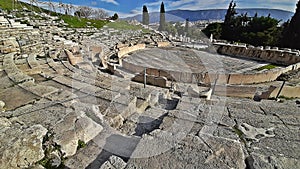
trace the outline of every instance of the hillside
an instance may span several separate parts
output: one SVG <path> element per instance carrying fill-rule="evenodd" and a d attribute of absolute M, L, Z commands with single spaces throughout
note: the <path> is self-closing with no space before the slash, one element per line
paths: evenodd
<path fill-rule="evenodd" d="M 70 15 L 66 15 L 60 14 L 50 11 L 46 9 L 40 8 L 34 5 L 31 5 L 27 3 L 21 2 L 13 3 L 13 1 L 11 0 L 1 0 L 0 3 L 0 9 L 5 10 L 9 12 L 12 11 L 13 7 L 18 10 L 21 11 L 26 8 L 27 9 L 31 11 L 34 11 L 38 13 L 44 13 L 49 14 L 52 16 L 56 16 L 61 20 L 68 24 L 68 27 L 77 28 L 91 27 L 100 28 L 104 26 L 104 25 L 108 23 L 108 21 L 91 19 L 81 18 L 75 17 Z M 20 13 L 16 14 L 18 17 L 22 17 Z"/>
<path fill-rule="evenodd" d="M 208 10 L 199 10 L 195 11 L 187 10 L 177 10 L 167 11 L 166 14 L 166 20 L 169 21 L 184 21 L 188 17 L 190 21 L 205 20 L 223 20 L 226 12 L 226 9 L 212 9 Z M 248 13 L 248 16 L 254 16 L 257 11 L 259 17 L 260 16 L 267 16 L 271 13 L 271 17 L 284 21 L 286 21 L 292 17 L 293 13 L 291 12 L 282 10 L 274 9 L 258 9 L 260 8 L 254 9 L 237 9 L 237 13 L 240 14 L 244 13 Z M 159 13 L 157 12 L 153 12 L 155 13 L 150 13 L 150 23 L 160 22 L 159 21 Z M 141 21 L 142 17 L 142 15 L 141 14 L 133 17 L 123 18 L 126 20 L 136 20 Z"/>

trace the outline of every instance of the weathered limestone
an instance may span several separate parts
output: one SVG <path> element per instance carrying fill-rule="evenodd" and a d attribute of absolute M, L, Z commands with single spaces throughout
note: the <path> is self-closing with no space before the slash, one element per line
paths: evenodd
<path fill-rule="evenodd" d="M 73 66 L 78 64 L 79 63 L 83 62 L 83 58 L 79 56 L 74 56 L 69 50 L 65 49 L 65 51 L 69 60 L 69 61 Z"/>
<path fill-rule="evenodd" d="M 282 65 L 289 65 L 294 64 L 300 62 L 300 60 L 299 53 L 278 50 L 278 48 L 271 49 L 265 48 L 267 49 L 263 49 L 263 47 L 259 48 L 248 48 L 244 46 L 231 45 L 216 43 L 217 44 L 213 44 L 218 47 L 217 51 L 222 54 L 231 55 L 233 56 L 244 57 L 259 60 L 268 61 L 268 62 L 277 64 Z"/>
<path fill-rule="evenodd" d="M 35 101 L 36 100 L 40 99 L 40 97 L 33 94 L 32 93 L 25 90 L 18 86 L 14 86 L 3 90 L 1 90 L 0 95 L 1 100 L 5 102 L 5 109 L 8 110 L 14 110 L 14 109 L 31 103 Z"/>
<path fill-rule="evenodd" d="M 157 42 L 157 47 L 167 47 L 171 45 L 169 42 Z"/>
<path fill-rule="evenodd" d="M 245 123 L 238 125 L 238 129 L 239 129 L 244 133 L 245 137 L 246 138 L 254 141 L 257 142 L 261 139 L 268 137 L 273 137 L 276 135 L 272 134 L 267 134 L 269 133 L 273 133 L 274 128 L 266 129 L 260 128 L 256 128 L 246 123 Z"/>
<path fill-rule="evenodd" d="M 112 155 L 114 156 L 109 157 L 109 160 L 104 163 L 100 168 L 101 169 L 113 169 L 111 168 L 120 169 L 124 169 L 126 167 L 126 163 L 119 157 Z"/>
<path fill-rule="evenodd" d="M 184 142 L 181 144 L 176 144 L 173 148 L 166 152 L 152 157 L 131 159 L 128 162 L 126 168 L 198 168 L 196 167 L 203 168 L 245 168 L 244 161 L 239 158 L 243 156 L 243 151 L 240 143 L 233 140 L 221 138 L 203 134 L 199 137 L 197 136 L 188 136 L 182 140 Z M 142 139 L 154 139 L 158 136 L 148 136 Z M 164 139 L 168 140 L 168 136 L 166 132 Z M 148 147 L 147 143 L 144 145 Z"/>
<path fill-rule="evenodd" d="M 61 145 L 61 149 L 65 154 L 67 156 L 71 156 L 75 154 L 77 149 L 78 143 L 79 139 L 80 140 L 86 143 L 92 139 L 101 132 L 103 128 L 88 117 L 86 115 L 84 112 L 78 112 L 76 113 L 71 110 L 67 110 L 68 114 L 59 122 L 54 126 L 54 140 L 57 144 Z"/>
<path fill-rule="evenodd" d="M 124 55 L 137 50 L 145 49 L 145 44 L 138 44 L 130 47 L 124 48 L 122 48 L 118 53 L 118 58 L 119 58 L 121 59 Z"/>
<path fill-rule="evenodd" d="M 299 103 L 293 100 L 287 101 L 283 104 L 271 101 L 254 102 L 250 99 L 239 99 L 215 96 L 226 93 L 227 88 L 232 96 L 254 96 L 257 86 L 268 89 L 264 84 L 249 86 L 234 85 L 226 86 L 228 84 L 243 84 L 274 80 L 278 74 L 299 68 L 297 64 L 284 68 L 280 68 L 269 71 L 252 71 L 265 63 L 261 64 L 253 61 L 248 61 L 212 55 L 203 52 L 174 48 L 167 52 L 156 47 L 167 45 L 163 40 L 165 36 L 155 33 L 144 33 L 140 31 L 116 30 L 110 28 L 96 29 L 85 29 L 57 28 L 64 23 L 58 23 L 46 15 L 47 21 L 38 21 L 28 18 L 32 24 L 39 28 L 36 36 L 23 30 L 22 25 L 15 24 L 18 28 L 1 31 L 0 36 L 4 39 L 11 36 L 20 39 L 20 46 L 24 47 L 22 55 L 10 54 L 0 55 L 0 81 L 4 84 L 0 86 L 0 100 L 4 102 L 6 111 L 0 114 L 0 168 L 44 168 L 36 162 L 42 159 L 48 145 L 54 145 L 57 150 L 50 152 L 51 165 L 69 168 L 259 168 L 299 168 L 299 136 L 298 132 L 299 120 Z M 147 67 L 147 83 L 165 87 L 160 89 L 149 84 L 145 89 L 142 84 L 132 82 L 129 78 L 132 72 L 141 73 Z M 82 62 L 72 64 L 68 61 L 67 53 L 74 57 L 81 54 Z M 129 53 L 123 64 L 123 68 L 127 66 L 132 69 L 124 70 L 117 64 L 122 64 L 115 53 L 118 49 L 122 60 Z M 142 42 L 150 49 L 131 54 L 131 50 L 139 48 Z M 224 61 L 224 69 L 219 76 L 215 70 L 221 66 Z M 217 78 L 217 86 L 212 97 L 212 84 Z M 270 57 L 275 57 L 277 49 L 270 49 Z M 293 92 L 289 85 L 281 92 L 286 93 Z M 186 91 L 189 85 L 180 82 L 194 83 L 193 88 Z M 115 75 L 104 72 L 103 67 L 110 69 Z M 120 72 L 128 77 L 121 78 L 114 76 Z M 175 84 L 172 91 L 168 82 L 173 80 Z M 136 59 L 136 64 L 125 62 L 132 58 Z M 47 135 L 44 139 L 44 151 L 41 147 L 43 135 Z M 143 73 L 138 76 L 143 83 Z M 102 62 L 102 67 L 98 66 L 98 60 Z M 284 50 L 289 54 L 296 51 Z M 27 81 L 23 76 L 34 79 Z M 201 96 L 205 96 L 211 100 L 202 99 Z M 216 62 L 217 57 L 223 62 Z M 247 74 L 248 70 L 256 73 Z M 258 51 L 263 48 L 252 48 Z M 146 57 L 138 57 L 144 53 Z M 253 52 L 257 56 L 260 52 Z M 198 87 L 200 83 L 205 87 Z M 68 160 L 61 160 L 66 156 Z M 36 141 L 30 141 L 37 137 Z M 271 90 L 266 94 L 270 95 Z"/>
<path fill-rule="evenodd" d="M 162 87 L 164 88 L 169 87 L 171 86 L 167 85 L 167 78 L 160 76 L 162 77 L 159 77 L 151 75 L 146 75 L 146 83 L 149 84 L 156 86 Z M 134 81 L 144 83 L 144 76 L 143 74 L 140 74 L 136 75 L 133 79 L 132 77 L 132 81 Z"/>
<path fill-rule="evenodd" d="M 95 62 L 100 59 L 101 56 L 103 56 L 104 52 L 101 46 L 91 46 L 89 47 L 90 51 L 90 55 L 93 63 L 94 62 Z"/>
<path fill-rule="evenodd" d="M 3 63 L 4 69 L 8 76 L 12 81 L 16 83 L 20 83 L 28 81 L 33 81 L 35 80 L 31 77 L 25 74 L 19 69 L 17 67 L 14 63 L 14 60 L 13 60 L 15 53 L 11 53 L 4 56 Z"/>
<path fill-rule="evenodd" d="M 22 168 L 26 168 L 34 164 L 38 161 L 44 157 L 44 152 L 42 148 L 42 144 L 43 138 L 47 133 L 47 129 L 40 125 L 34 125 L 29 127 L 22 126 L 18 123 L 18 119 L 13 120 L 13 119 L 9 120 L 5 118 L 0 118 L 0 132 L 5 134 L 0 134 L 0 151 L 1 149 L 0 158 L 0 167 L 8 169 Z"/>
<path fill-rule="evenodd" d="M 1 112 L 4 111 L 5 104 L 6 103 L 0 100 L 0 110 Z"/>
<path fill-rule="evenodd" d="M 54 93 L 56 93 L 60 90 L 51 86 L 47 86 L 36 84 L 32 82 L 25 82 L 21 84 L 18 85 L 22 88 L 28 91 L 29 91 L 34 94 L 41 97 L 45 97 L 50 95 Z"/>
<path fill-rule="evenodd" d="M 19 45 L 16 40 L 15 38 L 7 38 L 9 39 L 1 40 L 0 43 L 0 53 L 4 53 L 5 54 L 13 52 L 17 52 L 20 51 L 19 46 Z"/>

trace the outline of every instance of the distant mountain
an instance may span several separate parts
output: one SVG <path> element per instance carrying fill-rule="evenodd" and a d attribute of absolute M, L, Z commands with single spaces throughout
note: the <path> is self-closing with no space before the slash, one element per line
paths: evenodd
<path fill-rule="evenodd" d="M 155 23 L 159 22 L 160 17 L 160 13 L 158 12 L 152 12 L 154 13 L 149 13 L 149 22 L 151 23 Z M 173 14 L 169 14 L 168 11 L 165 16 L 166 16 L 166 20 L 169 21 L 175 21 L 173 22 L 181 21 L 185 21 L 185 19 L 181 17 L 177 16 Z M 125 20 L 136 20 L 140 22 L 142 22 L 142 15 L 140 14 L 132 17 L 124 18 L 121 19 Z"/>
<path fill-rule="evenodd" d="M 189 18 L 190 21 L 207 20 L 224 20 L 224 19 L 227 9 L 211 9 L 209 10 L 199 10 L 195 11 L 189 10 L 177 10 L 167 11 L 166 14 L 166 20 L 169 21 L 183 21 L 188 18 Z M 240 14 L 247 13 L 249 17 L 250 16 L 254 16 L 256 12 L 257 14 L 258 12 L 258 16 L 267 16 L 271 13 L 271 17 L 284 21 L 286 21 L 291 18 L 294 13 L 293 12 L 276 9 L 268 9 L 254 8 L 252 9 L 236 9 L 237 13 Z M 155 13 L 150 13 L 150 23 L 160 22 L 159 21 L 159 12 L 153 12 Z M 142 15 L 137 15 L 132 17 L 124 18 L 126 20 L 136 20 L 141 22 L 142 18 Z"/>

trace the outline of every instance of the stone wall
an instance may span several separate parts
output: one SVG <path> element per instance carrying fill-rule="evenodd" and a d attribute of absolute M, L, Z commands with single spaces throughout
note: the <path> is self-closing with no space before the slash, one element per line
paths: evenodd
<path fill-rule="evenodd" d="M 250 98 L 254 98 L 256 94 L 259 90 L 257 86 L 231 85 L 216 85 L 214 94 L 215 93 L 217 95 L 224 96 L 235 97 Z M 285 85 L 282 90 L 280 94 L 281 97 L 292 98 L 300 98 L 300 87 L 289 86 Z M 279 91 L 281 86 L 279 85 L 275 86 L 274 85 L 272 90 L 272 85 L 270 88 L 271 91 L 269 92 L 266 91 L 261 93 L 261 95 L 259 97 L 263 99 L 274 98 L 276 97 Z"/>
<path fill-rule="evenodd" d="M 300 62 L 299 50 L 293 50 L 293 51 L 290 49 L 280 50 L 276 48 L 271 49 L 270 47 L 262 48 L 264 47 L 246 47 L 246 46 L 227 44 L 217 43 L 215 44 L 214 44 L 217 48 L 218 53 L 226 55 L 240 57 L 252 59 L 262 61 L 264 61 L 276 64 L 283 65 L 287 66 L 288 65 L 294 64 Z"/>
<path fill-rule="evenodd" d="M 119 52 L 117 54 L 119 59 L 120 59 L 125 55 L 131 52 L 138 50 L 145 49 L 145 44 L 139 44 L 129 47 L 125 47 L 121 48 Z"/>
<path fill-rule="evenodd" d="M 274 81 L 283 73 L 285 73 L 291 70 L 295 70 L 300 68 L 300 59 L 299 52 L 291 52 L 274 49 L 250 48 L 243 46 L 238 46 L 222 44 L 216 44 L 218 48 L 219 53 L 235 56 L 254 59 L 259 60 L 270 61 L 277 64 L 286 65 L 290 65 L 284 68 L 277 68 L 265 71 L 258 72 L 254 73 L 242 73 L 220 74 L 213 74 L 208 72 L 204 73 L 182 72 L 180 71 L 166 70 L 154 68 L 147 68 L 147 74 L 152 75 L 158 77 L 164 77 L 171 81 L 189 83 L 198 83 L 213 84 L 217 79 L 217 84 L 224 85 L 222 84 L 237 85 L 252 84 L 268 82 Z M 123 60 L 123 56 L 128 53 L 145 48 L 145 44 L 139 44 L 134 46 L 121 48 L 118 54 L 122 67 L 134 73 L 140 73 L 144 71 L 144 67 L 130 63 L 125 60 Z M 167 45 L 168 42 L 158 42 L 158 44 Z"/>
<path fill-rule="evenodd" d="M 285 73 L 291 70 L 295 70 L 300 68 L 300 63 L 297 63 L 284 68 L 277 68 L 263 72 L 254 73 L 250 74 L 251 73 L 240 74 L 236 73 L 228 74 L 222 74 L 200 73 L 184 72 L 165 70 L 153 68 L 147 68 L 147 75 L 161 76 L 165 77 L 171 81 L 189 83 L 198 83 L 213 84 L 217 78 L 217 84 L 229 84 L 233 85 L 238 84 L 236 85 L 253 84 L 267 82 L 275 81 L 282 73 Z M 134 73 L 140 73 L 144 71 L 144 67 L 127 62 L 123 59 L 122 67 Z"/>
<path fill-rule="evenodd" d="M 159 77 L 151 75 L 146 75 L 146 83 L 149 84 L 156 86 L 163 87 L 163 88 L 170 87 L 167 82 L 167 78 L 163 77 Z M 133 79 L 132 77 L 132 81 L 143 83 L 144 83 L 144 75 L 142 74 L 137 74 Z"/>
<path fill-rule="evenodd" d="M 280 94 L 280 96 L 290 98 L 300 98 L 300 87 L 298 86 L 299 87 L 287 86 L 285 85 L 282 90 Z M 278 87 L 271 93 L 270 98 L 271 98 L 274 97 L 272 98 L 276 97 L 279 91 L 280 87 Z"/>
<path fill-rule="evenodd" d="M 77 57 L 74 56 L 73 53 L 66 49 L 64 50 L 69 60 L 70 64 L 74 65 L 73 66 L 78 64 L 79 63 L 83 62 L 83 58 L 81 56 Z"/>
<path fill-rule="evenodd" d="M 160 47 L 167 47 L 171 45 L 170 42 L 157 42 L 157 46 Z"/>
<path fill-rule="evenodd" d="M 4 39 L 0 40 L 0 53 L 6 54 L 8 53 L 15 52 L 19 52 L 20 50 L 19 45 L 15 38 L 7 38 L 9 39 Z"/>

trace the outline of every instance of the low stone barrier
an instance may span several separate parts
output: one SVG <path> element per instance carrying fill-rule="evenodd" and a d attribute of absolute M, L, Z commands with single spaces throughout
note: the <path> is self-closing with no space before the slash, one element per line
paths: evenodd
<path fill-rule="evenodd" d="M 170 81 L 182 82 L 187 83 L 198 83 L 213 84 L 217 79 L 217 84 L 243 85 L 246 84 L 254 84 L 274 81 L 283 73 L 285 73 L 291 70 L 295 70 L 300 68 L 300 63 L 297 63 L 284 68 L 275 68 L 274 70 L 270 70 L 263 72 L 244 74 L 239 74 L 235 73 L 229 74 L 223 74 L 203 73 L 181 72 L 175 71 L 165 70 L 153 68 L 147 68 L 147 75 L 160 76 L 167 78 Z M 122 67 L 134 73 L 140 73 L 144 71 L 144 67 L 130 63 L 123 59 Z"/>
<path fill-rule="evenodd" d="M 70 64 L 74 65 L 73 66 L 78 64 L 79 63 L 83 62 L 83 58 L 81 57 L 76 57 L 68 50 L 66 49 L 64 50 L 69 60 Z"/>
<path fill-rule="evenodd" d="M 167 88 L 165 87 L 169 87 L 171 86 L 167 85 L 167 78 L 163 77 L 159 77 L 151 75 L 146 75 L 146 83 L 149 84 L 160 87 Z M 143 83 L 144 83 L 144 75 L 142 74 L 137 74 L 133 79 L 132 77 L 132 81 Z"/>
<path fill-rule="evenodd" d="M 217 49 L 218 53 L 231 56 L 240 57 L 257 60 L 261 61 L 265 61 L 267 62 L 286 66 L 300 62 L 300 60 L 299 51 L 295 50 L 293 51 L 290 49 L 280 50 L 276 48 L 271 49 L 270 47 L 262 48 L 264 47 L 249 47 L 238 45 L 216 43 L 213 45 L 217 47 Z"/>
<path fill-rule="evenodd" d="M 157 42 L 157 46 L 160 47 L 167 47 L 171 45 L 169 42 Z"/>
<path fill-rule="evenodd" d="M 131 52 L 138 50 L 145 49 L 145 44 L 139 44 L 129 47 L 125 47 L 120 50 L 117 54 L 119 59 L 120 59 L 125 55 Z"/>

